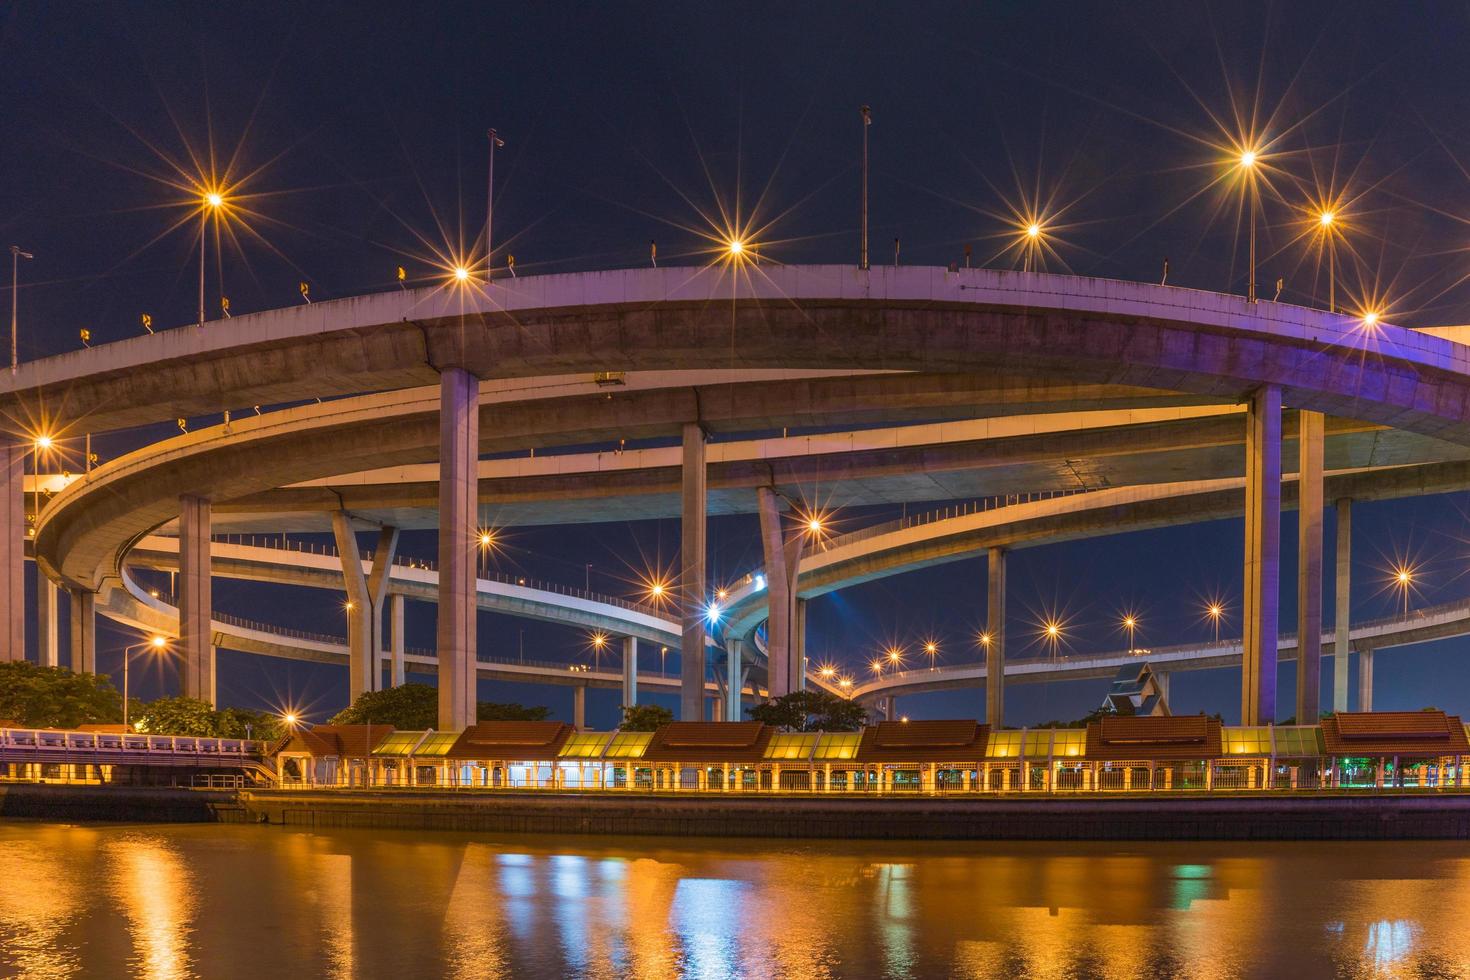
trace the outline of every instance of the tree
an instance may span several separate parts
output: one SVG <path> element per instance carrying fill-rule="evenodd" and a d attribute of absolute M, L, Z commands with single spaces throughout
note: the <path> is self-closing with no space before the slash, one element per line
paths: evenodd
<path fill-rule="evenodd" d="M 25 661 L 0 662 L 0 718 L 30 727 L 71 728 L 90 723 L 115 723 L 121 721 L 122 698 L 105 675 L 78 674 L 64 668 L 42 666 Z"/>
<path fill-rule="evenodd" d="M 355 699 L 352 704 L 332 717 L 330 723 L 336 725 L 374 724 L 389 725 L 401 730 L 420 731 L 438 727 L 438 690 L 434 687 L 413 682 L 382 690 L 364 692 Z"/>
<path fill-rule="evenodd" d="M 621 731 L 642 732 L 651 732 L 666 724 L 672 723 L 674 719 L 673 711 L 665 707 L 653 704 L 622 706 L 623 718 L 619 727 Z"/>
<path fill-rule="evenodd" d="M 286 726 L 279 716 L 270 712 L 234 707 L 219 710 L 216 714 L 216 727 L 218 736 L 226 738 L 247 738 L 266 741 L 274 741 L 282 737 L 285 733 Z"/>
<path fill-rule="evenodd" d="M 833 732 L 856 731 L 866 723 L 868 713 L 860 704 L 820 689 L 792 691 L 779 698 L 748 709 L 749 718 L 788 731 L 820 731 Z"/>
<path fill-rule="evenodd" d="M 542 721 L 547 719 L 550 714 L 550 708 L 543 706 L 527 706 L 517 703 L 477 702 L 477 720 L 482 722 L 491 721 Z"/>
<path fill-rule="evenodd" d="M 152 734 L 203 737 L 217 736 L 219 732 L 219 721 L 217 713 L 208 701 L 182 696 L 161 698 L 143 705 L 141 712 L 131 719 L 137 730 Z"/>

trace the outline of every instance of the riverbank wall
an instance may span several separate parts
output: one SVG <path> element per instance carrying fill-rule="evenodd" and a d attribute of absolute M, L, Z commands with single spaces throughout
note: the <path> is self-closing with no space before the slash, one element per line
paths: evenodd
<path fill-rule="evenodd" d="M 248 820 L 298 827 L 408 829 L 525 833 L 850 839 L 1017 840 L 1321 840 L 1470 839 L 1470 795 L 1301 796 L 1057 798 L 942 798 L 830 799 L 795 797 L 644 796 L 388 791 L 250 791 L 239 794 Z"/>
<path fill-rule="evenodd" d="M 0 819 L 25 819 L 67 822 L 153 822 L 157 823 L 244 822 L 249 818 L 234 791 L 160 788 L 14 783 L 0 785 Z"/>
<path fill-rule="evenodd" d="M 0 817 L 71 822 L 192 822 L 263 823 L 310 829 L 342 828 L 511 833 L 827 839 L 954 840 L 1365 840 L 1470 839 L 1470 794 L 1282 795 L 956 798 L 934 797 L 883 798 L 745 797 L 379 790 L 263 790 L 231 791 L 13 784 L 0 786 Z"/>

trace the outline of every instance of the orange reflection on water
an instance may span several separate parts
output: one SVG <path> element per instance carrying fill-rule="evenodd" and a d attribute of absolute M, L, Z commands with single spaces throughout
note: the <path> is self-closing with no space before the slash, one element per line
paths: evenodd
<path fill-rule="evenodd" d="M 84 871 L 73 859 L 73 852 L 95 848 L 95 833 L 81 828 L 47 827 L 38 841 L 0 840 L 0 974 L 33 980 L 61 980 L 80 975 L 81 964 L 76 945 L 67 942 L 64 935 L 84 909 L 79 892 Z"/>
<path fill-rule="evenodd" d="M 153 980 L 180 980 L 197 976 L 192 965 L 191 934 L 197 909 L 197 898 L 192 874 L 168 840 L 151 834 L 129 833 L 105 844 L 108 890 L 126 918 L 131 935 L 136 972 Z"/>
<path fill-rule="evenodd" d="M 495 980 L 510 975 L 504 954 L 507 938 L 496 886 L 498 851 L 480 843 L 465 845 L 461 863 L 448 902 L 443 925 L 443 946 L 446 962 L 446 975 L 457 980 Z"/>

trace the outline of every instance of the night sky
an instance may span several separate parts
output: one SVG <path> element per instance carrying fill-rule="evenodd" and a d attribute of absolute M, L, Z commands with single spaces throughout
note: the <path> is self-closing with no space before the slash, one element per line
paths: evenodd
<path fill-rule="evenodd" d="M 1168 258 L 1170 284 L 1243 292 L 1246 266 L 1237 195 L 1214 183 L 1234 137 L 1263 133 L 1271 187 L 1263 196 L 1261 294 L 1324 306 L 1325 276 L 1302 234 L 1304 209 L 1319 194 L 1340 194 L 1350 236 L 1339 255 L 1339 304 L 1382 308 L 1403 325 L 1470 323 L 1470 13 L 1464 5 L 1074 3 L 713 5 L 69 4 L 0 6 L 0 237 L 36 254 L 21 270 L 21 358 L 74 349 L 84 327 L 95 345 L 137 335 L 145 312 L 159 329 L 193 322 L 198 258 L 190 176 L 211 172 L 235 183 L 249 222 L 209 262 L 210 309 L 222 293 L 237 314 L 299 303 L 303 280 L 315 301 L 395 287 L 395 267 L 427 281 L 446 257 L 472 251 L 485 214 L 485 129 L 494 125 L 508 143 L 497 159 L 496 264 L 513 254 L 519 274 L 642 266 L 655 239 L 661 264 L 700 263 L 724 211 L 756 230 L 769 260 L 791 263 L 858 261 L 859 104 L 872 104 L 872 261 L 912 264 L 949 265 L 971 245 L 975 263 L 1011 268 L 1015 216 L 1040 208 L 1057 232 L 1048 270 L 1156 282 Z M 1138 610 L 1141 646 L 1208 638 L 1202 597 L 1223 594 L 1238 633 L 1242 524 L 1237 520 L 1024 550 L 1010 564 L 1011 655 L 1026 655 L 1038 615 L 1065 612 L 1071 652 L 1121 649 L 1120 610 Z M 882 646 L 938 638 L 946 661 L 974 660 L 985 576 L 977 558 L 857 587 L 812 603 L 808 654 L 859 668 Z M 1464 597 L 1470 498 L 1460 493 L 1356 509 L 1355 619 L 1394 611 L 1386 570 L 1397 559 L 1415 563 L 1421 605 Z M 678 521 L 512 529 L 500 568 L 626 594 L 644 563 L 674 564 Z M 1381 653 L 1375 706 L 1470 711 L 1470 638 Z M 306 704 L 318 720 L 346 702 L 346 670 L 221 653 L 222 704 Z M 339 595 L 215 580 L 217 610 L 345 636 Z M 586 637 L 575 631 L 481 613 L 481 649 L 555 659 L 585 659 Z M 1102 700 L 1104 681 L 1010 689 L 1008 723 L 1078 717 Z M 729 579 L 760 563 L 754 516 L 711 521 L 711 575 Z M 1236 670 L 1178 674 L 1173 707 L 1239 716 Z M 904 698 L 906 715 L 949 718 L 981 711 L 979 691 Z M 482 685 L 481 698 L 546 703 L 569 719 L 571 689 Z M 104 459 L 174 431 L 172 423 L 98 442 Z M 1283 547 L 1282 628 L 1295 626 L 1294 547 Z M 410 604 L 410 646 L 432 645 L 433 608 Z M 591 693 L 590 724 L 614 725 L 618 692 Z M 98 661 L 117 664 L 126 633 L 102 629 Z M 899 515 L 897 508 L 839 515 L 849 528 Z M 405 552 L 433 557 L 433 533 L 406 535 Z M 165 667 L 152 668 L 142 690 L 152 695 L 175 683 Z M 1278 702 L 1290 714 L 1295 664 L 1285 664 Z M 1295 542 L 1295 514 L 1285 514 L 1282 542 Z"/>

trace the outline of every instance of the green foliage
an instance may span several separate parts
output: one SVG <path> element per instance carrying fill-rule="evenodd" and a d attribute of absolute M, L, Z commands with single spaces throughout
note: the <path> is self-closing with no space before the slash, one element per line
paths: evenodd
<path fill-rule="evenodd" d="M 673 711 L 665 707 L 653 704 L 622 706 L 623 718 L 619 727 L 622 731 L 641 732 L 651 732 L 666 724 L 674 721 Z"/>
<path fill-rule="evenodd" d="M 544 721 L 550 716 L 550 708 L 543 706 L 527 706 L 517 703 L 477 702 L 477 721 Z"/>
<path fill-rule="evenodd" d="M 72 728 L 89 723 L 116 723 L 121 721 L 122 703 L 120 696 L 105 675 L 77 674 L 67 669 L 40 666 L 26 661 L 0 662 L 0 718 L 30 727 Z"/>
<path fill-rule="evenodd" d="M 843 732 L 860 730 L 867 721 L 867 712 L 860 704 L 820 689 L 811 689 L 791 692 L 779 698 L 748 709 L 749 718 L 788 731 L 806 732 L 810 731 Z"/>
<path fill-rule="evenodd" d="M 130 722 L 140 731 L 152 734 L 203 737 L 219 735 L 218 714 L 207 701 L 183 696 L 161 698 L 143 705 L 140 712 L 130 717 Z"/>
<path fill-rule="evenodd" d="M 217 735 L 226 738 L 248 738 L 267 741 L 275 741 L 284 736 L 286 727 L 282 719 L 274 713 L 249 709 L 231 707 L 219 710 L 216 719 Z"/>
<path fill-rule="evenodd" d="M 340 725 L 363 724 L 390 725 L 398 729 L 419 731 L 438 727 L 438 693 L 436 687 L 414 683 L 409 683 L 379 691 L 364 692 L 349 706 L 332 717 L 329 723 Z"/>

